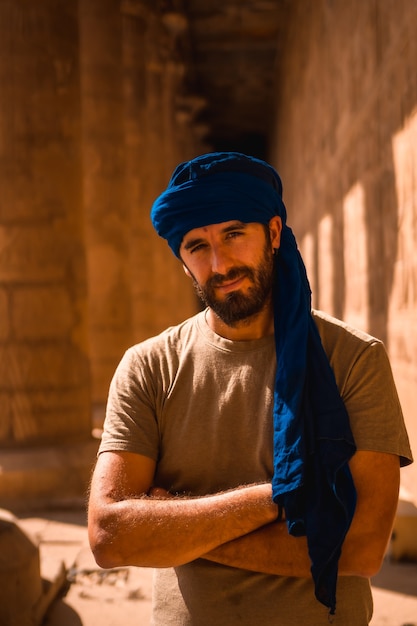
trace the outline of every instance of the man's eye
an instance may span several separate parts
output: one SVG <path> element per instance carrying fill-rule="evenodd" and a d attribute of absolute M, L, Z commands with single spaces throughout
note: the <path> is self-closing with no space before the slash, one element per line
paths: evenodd
<path fill-rule="evenodd" d="M 233 238 L 235 238 L 243 234 L 242 231 L 232 231 L 228 233 L 227 236 L 228 239 Z"/>
<path fill-rule="evenodd" d="M 201 250 L 204 249 L 205 245 L 206 244 L 201 243 L 191 247 L 189 250 L 190 253 L 192 254 Z"/>

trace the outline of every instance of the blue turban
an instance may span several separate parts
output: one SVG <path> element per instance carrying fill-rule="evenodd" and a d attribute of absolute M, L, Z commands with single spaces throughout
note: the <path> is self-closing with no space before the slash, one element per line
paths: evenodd
<path fill-rule="evenodd" d="M 167 240 L 174 254 L 179 257 L 179 249 L 184 235 L 192 229 L 208 225 L 234 220 L 267 224 L 273 216 L 280 215 L 285 221 L 286 213 L 282 198 L 282 187 L 280 178 L 274 169 L 263 161 L 237 153 L 229 152 L 204 155 L 179 165 L 173 173 L 167 189 L 153 204 L 151 215 L 152 222 L 158 234 Z"/>
<path fill-rule="evenodd" d="M 166 240 L 177 257 L 183 236 L 194 228 L 234 220 L 267 224 L 273 216 L 280 215 L 283 224 L 280 247 L 275 262 L 276 278 L 273 299 L 277 366 L 274 391 L 274 471 L 272 483 L 274 501 L 284 509 L 289 533 L 295 536 L 306 535 L 316 596 L 333 614 L 335 610 L 338 566 L 342 545 L 354 514 L 356 503 L 356 493 L 348 463 L 356 449 L 347 413 L 311 312 L 311 292 L 304 265 L 291 229 L 286 224 L 286 211 L 282 198 L 282 185 L 277 171 L 264 161 L 235 152 L 206 154 L 179 165 L 174 172 L 166 190 L 154 203 L 150 214 L 157 233 Z"/>

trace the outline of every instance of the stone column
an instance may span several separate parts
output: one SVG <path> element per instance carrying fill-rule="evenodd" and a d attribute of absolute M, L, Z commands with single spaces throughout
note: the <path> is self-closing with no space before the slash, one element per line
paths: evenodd
<path fill-rule="evenodd" d="M 175 50 L 176 39 L 186 28 L 186 20 L 177 13 L 161 14 L 156 11 L 155 4 L 146 0 L 124 0 L 122 4 L 123 20 L 123 58 L 126 177 L 127 202 L 130 208 L 130 268 L 133 336 L 135 341 L 140 341 L 194 312 L 194 297 L 180 265 L 172 256 L 165 243 L 156 236 L 150 221 L 150 208 L 154 199 L 166 185 L 170 175 L 176 164 L 185 158 L 184 146 L 189 140 L 189 130 L 177 124 L 176 118 L 177 104 L 185 69 Z"/>
<path fill-rule="evenodd" d="M 84 493 L 93 459 L 91 444 L 90 383 L 86 328 L 86 279 L 81 204 L 80 129 L 77 4 L 62 0 L 37 2 L 2 0 L 0 4 L 0 177 L 0 331 L 0 499 L 3 506 L 27 505 L 32 501 L 70 498 Z"/>
<path fill-rule="evenodd" d="M 127 185 L 125 139 L 125 116 L 122 40 L 122 14 L 119 0 L 80 0 L 80 32 L 82 103 L 84 201 L 88 266 L 89 313 L 89 334 L 91 349 L 92 387 L 95 425 L 101 426 L 109 384 L 115 368 L 124 351 L 132 342 L 131 321 L 129 237 L 131 220 Z"/>
<path fill-rule="evenodd" d="M 188 93 L 176 98 L 175 122 L 176 126 L 176 140 L 183 156 L 184 160 L 191 159 L 200 154 L 211 151 L 212 147 L 206 142 L 206 138 L 209 133 L 210 129 L 208 125 L 198 122 L 198 116 L 207 104 L 206 98 Z"/>
<path fill-rule="evenodd" d="M 174 33 L 168 31 L 162 15 L 155 15 L 148 27 L 148 48 L 146 82 L 147 87 L 146 91 L 147 171 L 144 193 L 148 221 L 150 207 L 155 198 L 165 189 L 174 168 L 178 163 L 188 157 L 181 151 L 182 145 L 177 144 L 176 112 L 177 108 L 177 99 L 181 95 L 183 72 L 183 66 L 176 54 Z M 166 243 L 152 232 L 150 238 L 150 254 L 147 265 L 149 272 L 147 280 L 152 290 L 150 296 L 151 315 L 148 319 L 147 335 L 155 334 L 168 326 L 179 322 L 196 312 L 196 302 L 190 281 L 185 275 L 179 261 L 173 256 Z"/>
<path fill-rule="evenodd" d="M 152 174 L 148 162 L 150 157 L 147 136 L 147 79 L 146 74 L 148 50 L 148 30 L 153 14 L 152 3 L 148 0 L 124 0 L 122 4 L 123 20 L 123 61 L 124 119 L 126 170 L 126 187 L 130 218 L 129 250 L 132 312 L 132 329 L 133 341 L 138 341 L 148 336 L 149 321 L 152 317 L 151 304 L 153 285 L 149 279 L 152 242 L 154 235 L 149 217 L 150 200 L 147 191 Z"/>

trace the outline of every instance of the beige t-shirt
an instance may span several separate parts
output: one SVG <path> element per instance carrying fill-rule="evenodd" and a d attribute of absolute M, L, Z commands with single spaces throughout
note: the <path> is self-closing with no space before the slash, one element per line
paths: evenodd
<path fill-rule="evenodd" d="M 235 342 L 223 338 L 210 331 L 203 312 L 128 350 L 117 369 L 111 385 L 104 431 L 100 451 L 125 450 L 148 456 L 157 461 L 155 484 L 175 493 L 204 495 L 244 484 L 271 480 L 273 468 L 272 427 L 273 390 L 276 364 L 274 340 L 272 336 L 252 341 Z M 230 626 L 234 624 L 280 626 L 327 624 L 327 609 L 316 601 L 311 580 L 264 575 L 223 566 L 200 559 L 181 567 L 156 571 L 155 576 L 153 625 L 158 626 Z M 357 449 L 396 453 L 405 465 L 412 457 L 386 351 L 381 342 L 317 311 L 315 319 L 349 415 Z M 373 609 L 368 580 L 356 577 L 340 577 L 337 592 L 336 624 L 343 626 L 360 626 L 368 624 Z"/>

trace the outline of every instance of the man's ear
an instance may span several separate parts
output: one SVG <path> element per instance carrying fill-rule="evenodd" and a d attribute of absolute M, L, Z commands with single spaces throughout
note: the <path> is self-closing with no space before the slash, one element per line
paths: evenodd
<path fill-rule="evenodd" d="M 190 272 L 186 266 L 187 265 L 183 264 L 183 269 L 186 275 L 190 278 L 192 277 Z"/>
<path fill-rule="evenodd" d="M 281 217 L 277 215 L 270 219 L 269 224 L 268 223 L 269 228 L 271 243 L 273 249 L 276 250 L 280 247 L 280 243 L 282 230 L 282 221 Z"/>

